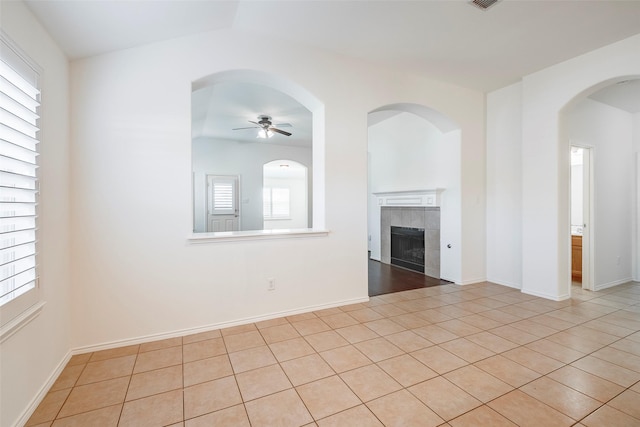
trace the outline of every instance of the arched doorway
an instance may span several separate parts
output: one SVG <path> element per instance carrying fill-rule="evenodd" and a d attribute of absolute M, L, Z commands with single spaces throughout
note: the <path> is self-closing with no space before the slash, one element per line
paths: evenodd
<path fill-rule="evenodd" d="M 283 159 L 269 162 L 263 165 L 263 211 L 264 229 L 297 229 L 309 227 L 309 205 L 308 168 L 304 165 L 293 160 Z"/>
<path fill-rule="evenodd" d="M 378 108 L 368 114 L 368 248 L 371 260 L 387 265 L 397 265 L 418 271 L 439 284 L 441 279 L 452 282 L 459 282 L 461 271 L 461 242 L 460 157 L 460 129 L 450 118 L 428 107 L 414 104 L 394 104 Z M 405 231 L 416 236 L 424 236 L 424 241 L 417 241 L 416 246 L 399 248 L 404 244 L 395 243 L 401 240 L 408 242 L 416 239 L 401 236 Z M 420 255 L 399 258 L 395 253 L 401 252 Z M 374 291 L 370 280 L 370 294 Z"/>
<path fill-rule="evenodd" d="M 637 123 L 640 111 L 640 79 L 627 76 L 606 81 L 585 90 L 572 99 L 562 110 L 560 116 L 560 149 L 569 153 L 572 147 L 582 149 L 588 155 L 584 170 L 591 172 L 580 177 L 587 189 L 576 196 L 575 191 L 570 192 L 568 199 L 572 206 L 569 211 L 574 220 L 576 205 L 582 205 L 574 199 L 584 196 L 587 202 L 583 210 L 586 218 L 581 227 L 576 227 L 575 220 L 569 222 L 570 230 L 567 239 L 571 241 L 571 278 L 567 280 L 567 294 L 579 292 L 582 287 L 594 291 L 625 283 L 638 278 L 638 158 L 640 128 Z M 568 188 L 575 189 L 576 177 L 565 171 L 560 177 L 572 183 Z M 583 286 L 576 286 L 576 263 L 581 262 L 579 267 Z"/>

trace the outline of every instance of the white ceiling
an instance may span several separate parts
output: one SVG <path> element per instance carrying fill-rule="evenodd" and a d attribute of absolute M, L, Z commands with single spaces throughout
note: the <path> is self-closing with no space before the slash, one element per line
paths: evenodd
<path fill-rule="evenodd" d="M 235 29 L 324 49 L 391 67 L 397 66 L 444 81 L 484 91 L 490 91 L 517 81 L 520 77 L 640 32 L 640 1 L 502 0 L 485 12 L 463 0 L 421 0 L 335 1 L 301 0 L 296 1 L 146 0 L 23 0 L 72 59 L 200 32 L 221 29 Z"/>
<path fill-rule="evenodd" d="M 640 33 L 640 1 L 502 0 L 486 11 L 482 11 L 465 0 L 334 0 L 229 0 L 23 0 L 72 60 L 80 58 L 201 32 L 225 29 L 243 31 L 271 39 L 275 45 L 281 40 L 335 52 L 386 67 L 396 67 L 462 86 L 487 92 L 515 82 L 525 75 L 633 35 Z M 261 114 L 271 115 L 276 123 L 292 123 L 291 137 L 275 135 L 268 143 L 299 145 L 311 141 L 311 114 L 293 99 L 265 87 L 233 85 L 202 89 L 193 96 L 193 135 L 256 142 L 253 130 L 231 131 L 232 128 L 247 126 Z M 640 110 L 640 83 L 612 87 L 607 91 L 592 95 L 593 99 L 633 112 Z M 382 114 L 376 120 L 388 117 Z"/>
<path fill-rule="evenodd" d="M 624 80 L 597 91 L 588 97 L 599 102 L 607 104 L 616 108 L 621 109 L 630 113 L 640 113 L 640 79 L 635 79 L 631 80 Z"/>

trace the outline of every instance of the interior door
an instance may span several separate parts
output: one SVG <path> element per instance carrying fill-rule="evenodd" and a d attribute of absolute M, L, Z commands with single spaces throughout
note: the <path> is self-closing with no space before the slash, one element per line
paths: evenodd
<path fill-rule="evenodd" d="M 238 176 L 207 175 L 207 232 L 239 231 L 239 221 L 240 215 L 238 202 L 239 198 L 239 180 Z"/>

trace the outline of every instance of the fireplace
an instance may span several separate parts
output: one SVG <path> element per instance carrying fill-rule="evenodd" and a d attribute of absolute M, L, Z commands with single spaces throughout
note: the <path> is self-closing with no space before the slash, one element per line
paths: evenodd
<path fill-rule="evenodd" d="M 440 278 L 440 248 L 441 244 L 440 233 L 440 207 L 420 206 L 413 207 L 399 206 L 382 206 L 380 221 L 381 225 L 380 232 L 380 262 L 387 264 L 393 264 L 391 258 L 391 227 L 406 228 L 411 228 L 423 230 L 424 241 L 423 270 L 417 270 L 422 272 L 426 275 L 435 278 Z"/>
<path fill-rule="evenodd" d="M 391 264 L 395 265 L 423 273 L 425 272 L 425 230 L 422 228 L 403 227 L 391 226 Z"/>

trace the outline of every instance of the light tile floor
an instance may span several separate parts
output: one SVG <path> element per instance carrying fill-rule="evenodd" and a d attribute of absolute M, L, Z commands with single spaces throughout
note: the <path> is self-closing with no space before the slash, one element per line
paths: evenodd
<path fill-rule="evenodd" d="M 26 425 L 31 426 L 322 426 L 573 426 L 640 426 L 640 283 L 631 283 L 595 293 L 574 287 L 572 300 L 556 302 L 534 297 L 506 287 L 485 283 L 467 286 L 447 285 L 373 297 L 369 302 L 159 341 L 74 356 Z"/>

